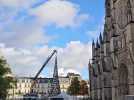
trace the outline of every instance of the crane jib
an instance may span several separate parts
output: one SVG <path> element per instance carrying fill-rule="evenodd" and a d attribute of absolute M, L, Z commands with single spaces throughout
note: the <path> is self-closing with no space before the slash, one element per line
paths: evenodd
<path fill-rule="evenodd" d="M 34 78 L 35 81 L 39 75 L 44 68 L 52 57 L 53 57 L 54 54 L 58 52 L 55 50 L 54 50 L 52 54 L 50 55 L 52 56 L 49 56 L 43 65 Z"/>

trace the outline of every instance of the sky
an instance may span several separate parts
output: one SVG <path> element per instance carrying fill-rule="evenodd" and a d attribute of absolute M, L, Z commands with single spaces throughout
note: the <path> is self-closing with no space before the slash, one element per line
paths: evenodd
<path fill-rule="evenodd" d="M 58 58 L 58 69 L 59 75 L 65 76 L 68 72 L 72 72 L 77 73 L 81 75 L 83 79 L 88 79 L 88 63 L 91 58 L 92 52 L 91 47 L 92 39 L 96 40 L 101 31 L 103 33 L 104 15 L 104 0 L 0 0 L 0 47 L 1 53 L 6 59 L 11 68 L 14 75 L 17 76 L 34 76 L 42 66 L 46 59 L 51 53 L 55 48 L 58 52 L 57 56 Z M 40 75 L 46 77 L 51 77 L 53 73 L 54 61 L 54 56 L 52 59 L 44 69 Z"/>

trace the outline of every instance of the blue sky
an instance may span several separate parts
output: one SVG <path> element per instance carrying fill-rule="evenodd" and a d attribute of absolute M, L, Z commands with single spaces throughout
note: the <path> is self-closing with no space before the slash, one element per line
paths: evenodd
<path fill-rule="evenodd" d="M 58 49 L 59 74 L 64 75 L 68 72 L 80 73 L 84 79 L 88 79 L 88 73 L 87 69 L 88 61 L 91 57 L 91 40 L 96 39 L 99 33 L 103 31 L 104 15 L 104 0 L 0 0 L 0 14 L 2 15 L 0 18 L 0 35 L 1 33 L 0 42 L 0 46 L 4 56 L 6 57 L 11 67 L 14 74 L 16 75 L 25 76 L 34 75 L 43 63 L 45 58 L 51 53 L 53 49 Z M 50 68 L 48 66 L 41 74 L 45 76 L 46 72 Z M 49 63 L 49 66 L 53 66 L 53 63 Z"/>
<path fill-rule="evenodd" d="M 59 33 L 61 38 L 60 39 L 56 39 L 56 43 L 55 41 L 50 42 L 50 46 L 51 45 L 63 46 L 64 47 L 66 43 L 73 40 L 74 41 L 80 41 L 86 43 L 88 43 L 89 42 L 91 38 L 86 33 L 91 30 L 91 31 L 95 31 L 97 29 L 98 25 L 101 25 L 102 23 L 102 22 L 104 15 L 104 2 L 100 1 L 99 3 L 97 0 L 84 0 L 84 2 L 81 0 L 71 0 L 69 1 L 79 5 L 81 10 L 80 13 L 85 13 L 89 15 L 89 19 L 85 22 L 79 27 L 75 28 L 54 28 L 56 27 L 52 25 L 47 28 L 48 34 L 49 32 L 52 36 L 55 32 Z"/>

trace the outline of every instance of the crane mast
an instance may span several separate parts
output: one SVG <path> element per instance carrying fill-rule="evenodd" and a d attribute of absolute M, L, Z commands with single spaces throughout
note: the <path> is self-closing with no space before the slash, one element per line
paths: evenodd
<path fill-rule="evenodd" d="M 33 86 L 34 86 L 36 81 L 38 77 L 41 72 L 51 59 L 54 55 L 55 54 L 57 54 L 57 50 L 53 50 L 52 54 L 49 56 L 43 65 L 37 73 L 33 79 L 33 83 L 31 87 L 32 92 L 31 90 L 32 93 L 33 91 Z"/>
<path fill-rule="evenodd" d="M 57 59 L 57 55 L 55 58 L 55 63 L 53 77 L 53 81 L 51 86 L 51 90 L 49 96 L 55 96 L 61 93 L 59 82 L 58 72 Z"/>

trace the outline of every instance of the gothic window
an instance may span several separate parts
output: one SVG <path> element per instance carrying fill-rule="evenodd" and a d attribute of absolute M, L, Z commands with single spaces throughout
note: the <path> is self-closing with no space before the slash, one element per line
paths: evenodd
<path fill-rule="evenodd" d="M 119 69 L 119 95 L 121 96 L 129 94 L 128 93 L 128 70 L 126 66 L 122 64 Z"/>
<path fill-rule="evenodd" d="M 118 40 L 115 40 L 114 44 L 115 50 L 116 51 L 118 51 Z"/>
<path fill-rule="evenodd" d="M 107 84 L 107 81 L 105 77 L 104 79 L 104 86 L 108 85 Z"/>
<path fill-rule="evenodd" d="M 125 47 L 125 41 L 124 36 L 121 36 L 118 43 L 119 43 L 119 48 L 121 49 Z"/>
<path fill-rule="evenodd" d="M 99 62 L 97 65 L 98 69 L 98 73 L 101 74 L 101 67 Z"/>
<path fill-rule="evenodd" d="M 106 65 L 104 59 L 102 59 L 102 62 L 103 72 L 106 72 Z"/>
<path fill-rule="evenodd" d="M 115 54 L 113 58 L 114 63 L 113 61 L 114 65 L 115 66 L 113 66 L 115 70 L 118 66 L 118 55 Z"/>
<path fill-rule="evenodd" d="M 118 46 L 120 50 L 122 44 L 120 43 L 122 42 L 120 38 L 119 37 Z"/>
<path fill-rule="evenodd" d="M 126 34 L 124 33 L 122 33 L 122 38 L 121 36 L 122 40 L 122 48 L 126 47 Z"/>
<path fill-rule="evenodd" d="M 124 45 L 124 39 L 122 37 L 122 46 L 121 46 L 123 49 Z"/>

